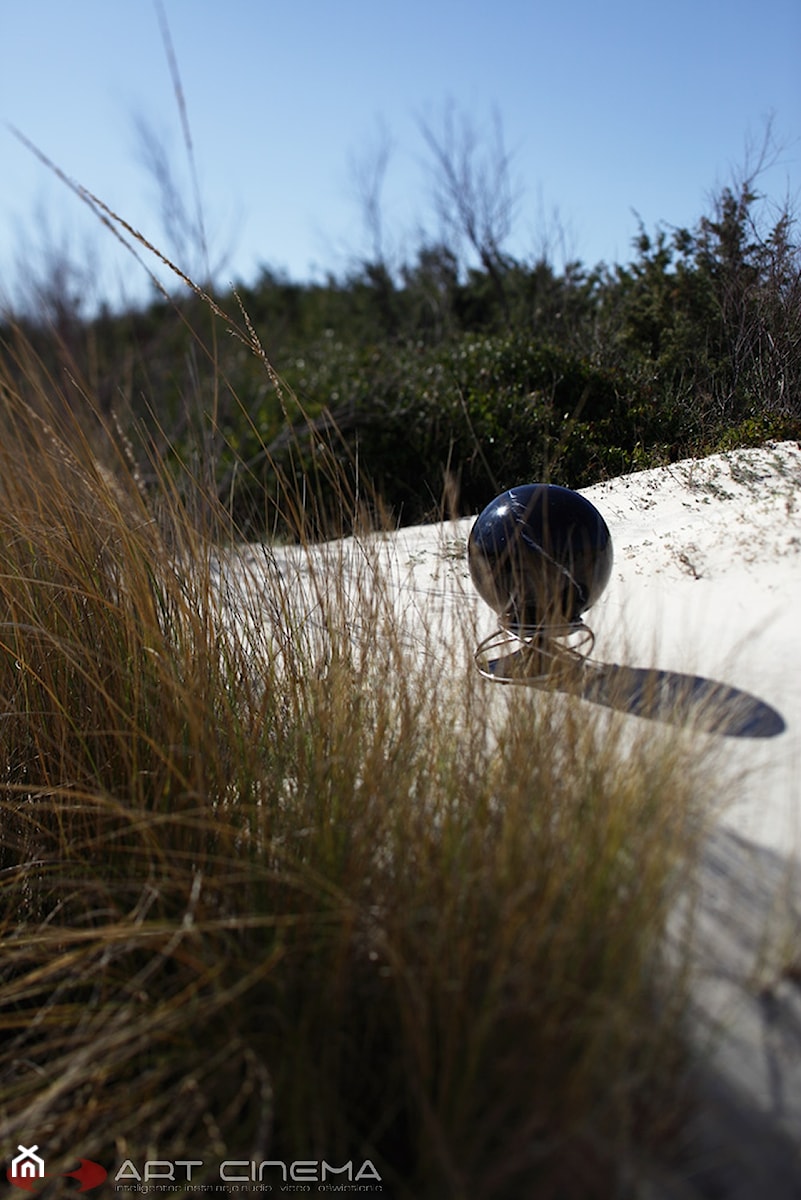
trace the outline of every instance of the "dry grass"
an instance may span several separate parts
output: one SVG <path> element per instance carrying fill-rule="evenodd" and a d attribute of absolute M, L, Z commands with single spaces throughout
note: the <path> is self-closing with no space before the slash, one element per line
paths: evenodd
<path fill-rule="evenodd" d="M 241 620 L 232 620 L 222 587 L 236 534 L 213 496 L 179 490 L 157 461 L 147 495 L 137 486 L 123 447 L 87 405 L 77 413 L 19 346 L 0 377 L 0 825 L 0 1127 L 5 1145 L 40 1143 L 53 1163 L 83 1155 L 111 1166 L 125 1160 L 203 1158 L 194 1180 L 215 1179 L 220 1158 L 374 1162 L 387 1194 L 415 1197 L 608 1197 L 667 1135 L 676 1121 L 682 991 L 659 951 L 667 914 L 691 857 L 700 776 L 685 738 L 647 726 L 621 740 L 614 716 L 569 698 L 494 688 L 466 665 L 449 676 L 426 665 L 436 633 L 423 622 L 409 642 L 370 536 L 360 540 L 359 570 L 305 540 L 298 497 L 282 501 L 301 536 L 296 554 L 266 554 L 261 575 L 237 576 Z"/>

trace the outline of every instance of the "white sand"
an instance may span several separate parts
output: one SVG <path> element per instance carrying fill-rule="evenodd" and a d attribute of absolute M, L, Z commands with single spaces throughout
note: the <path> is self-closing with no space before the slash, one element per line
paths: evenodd
<path fill-rule="evenodd" d="M 597 605 L 584 616 L 598 637 L 591 657 L 602 662 L 700 675 L 751 694 L 780 713 L 786 727 L 777 737 L 758 738 L 706 736 L 711 755 L 723 749 L 723 824 L 763 846 L 787 853 L 801 850 L 801 454 L 796 443 L 781 443 L 766 449 L 748 449 L 642 472 L 582 490 L 607 520 L 616 556 L 611 580 Z M 388 567 L 408 612 L 429 623 L 441 619 L 444 662 L 453 620 L 468 607 L 476 609 L 479 633 L 490 633 L 496 616 L 475 596 L 465 562 L 465 548 L 473 518 L 443 525 L 407 528 L 392 536 Z"/>
<path fill-rule="evenodd" d="M 778 737 L 762 739 L 726 738 L 727 791 L 722 821 L 754 841 L 785 853 L 801 848 L 801 470 L 801 449 L 787 442 L 766 450 L 747 450 L 641 474 L 592 488 L 585 493 L 605 514 L 616 549 L 616 568 L 597 622 L 599 657 L 611 656 L 627 647 L 646 665 L 698 672 L 751 692 L 779 711 L 787 727 Z"/>
<path fill-rule="evenodd" d="M 608 522 L 615 551 L 614 571 L 603 597 L 585 618 L 598 635 L 592 657 L 603 662 L 701 675 L 749 693 L 776 711 L 780 733 L 765 738 L 695 734 L 718 770 L 720 814 L 703 856 L 694 908 L 696 925 L 690 1037 L 696 1048 L 694 1107 L 685 1131 L 681 1158 L 672 1170 L 651 1174 L 644 1194 L 656 1200 L 717 1196 L 735 1200 L 801 1197 L 801 850 L 801 449 L 794 442 L 744 450 L 631 475 L 584 490 Z M 441 526 L 402 530 L 391 541 L 395 586 L 412 616 L 442 620 L 443 664 L 448 662 L 448 637 L 456 613 L 475 605 L 480 635 L 494 628 L 495 616 L 475 598 L 463 554 L 473 519 Z M 684 926 L 677 911 L 672 936 L 682 939 Z"/>
<path fill-rule="evenodd" d="M 795 442 L 742 450 L 623 477 L 584 490 L 608 523 L 616 557 L 606 593 L 584 618 L 597 635 L 592 659 L 608 664 L 703 676 L 755 697 L 774 711 L 776 733 L 761 737 L 695 733 L 718 773 L 720 813 L 702 860 L 699 883 L 691 1037 L 697 1048 L 696 1096 L 700 1106 L 688 1123 L 683 1161 L 672 1172 L 652 1178 L 646 1193 L 653 1200 L 708 1196 L 780 1200 L 801 1195 L 801 847 L 801 450 Z M 496 617 L 476 596 L 465 561 L 472 519 L 407 529 L 382 537 L 385 574 L 410 638 L 416 629 L 436 630 L 439 658 L 431 670 L 464 670 L 464 616 L 473 615 L 477 639 L 496 628 Z M 296 574 L 293 596 L 314 621 L 314 595 L 304 595 L 302 558 L 289 551 L 273 556 L 271 569 Z M 255 553 L 238 560 L 249 590 L 266 562 Z M 319 552 L 351 555 L 355 569 L 361 556 L 352 541 Z M 672 936 L 682 937 L 681 912 L 677 912 Z M 511 690 L 488 680 L 498 699 Z"/>
<path fill-rule="evenodd" d="M 614 570 L 604 594 L 584 618 L 597 635 L 591 658 L 602 663 L 694 675 L 738 689 L 773 709 L 784 731 L 771 737 L 725 737 L 699 734 L 699 743 L 720 766 L 721 826 L 782 855 L 801 855 L 801 448 L 794 442 L 764 448 L 741 450 L 638 473 L 588 488 L 582 493 L 596 505 L 610 528 L 614 550 Z M 393 594 L 408 637 L 434 629 L 439 650 L 436 670 L 462 671 L 464 617 L 475 621 L 476 641 L 497 627 L 497 617 L 477 596 L 468 572 L 465 548 L 474 517 L 438 525 L 408 527 L 381 537 L 383 578 Z M 273 556 L 273 565 L 292 581 L 293 602 L 313 626 L 316 599 L 303 554 L 284 549 Z M 244 594 L 261 591 L 265 560 L 254 551 L 249 565 L 239 556 L 238 567 L 245 567 Z M 345 555 L 355 574 L 364 568 L 364 556 L 352 541 L 319 548 L 319 555 Z M 260 632 L 264 632 L 263 612 L 246 603 Z M 352 623 L 360 620 L 355 596 Z"/>

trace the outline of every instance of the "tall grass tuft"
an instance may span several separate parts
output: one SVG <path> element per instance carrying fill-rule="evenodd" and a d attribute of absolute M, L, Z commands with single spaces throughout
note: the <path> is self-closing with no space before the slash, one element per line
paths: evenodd
<path fill-rule="evenodd" d="M 0 378 L 0 1121 L 4 1146 L 38 1141 L 54 1164 L 80 1155 L 103 1162 L 203 1159 L 192 1180 L 216 1179 L 221 1158 L 372 1164 L 386 1194 L 413 1197 L 609 1197 L 668 1136 L 678 1116 L 681 993 L 659 950 L 666 917 L 691 857 L 699 777 L 686 741 L 649 728 L 620 737 L 615 717 L 570 698 L 493 688 L 470 667 L 471 618 L 455 619 L 451 654 L 442 655 L 441 628 L 418 609 L 413 621 L 400 609 L 385 567 L 386 540 L 369 534 L 319 547 L 306 536 L 302 490 L 283 496 L 281 518 L 298 532 L 297 545 L 252 548 L 249 570 L 223 506 L 186 477 L 180 485 L 155 458 L 141 487 L 122 439 L 104 425 L 89 398 L 69 399 L 21 345 L 8 345 Z"/>

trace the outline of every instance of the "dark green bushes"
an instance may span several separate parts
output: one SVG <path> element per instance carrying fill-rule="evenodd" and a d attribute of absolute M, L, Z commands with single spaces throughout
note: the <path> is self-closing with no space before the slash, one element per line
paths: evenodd
<path fill-rule="evenodd" d="M 60 328 L 24 328 L 47 370 L 68 356 L 70 387 L 96 396 L 139 444 L 176 463 L 178 481 L 203 473 L 251 537 L 276 528 L 275 514 L 303 480 L 304 505 L 320 529 L 347 528 L 377 504 L 404 524 L 475 509 L 506 485 L 541 478 L 580 488 L 600 478 L 722 447 L 799 436 L 801 424 L 801 259 L 789 211 L 768 214 L 750 179 L 736 190 L 725 189 L 695 228 L 640 232 L 631 264 L 588 271 L 575 262 L 559 273 L 543 258 L 529 264 L 496 254 L 491 267 L 466 267 L 446 245 L 423 244 L 413 261 L 392 272 L 384 262 L 368 263 L 344 279 L 301 285 L 265 270 L 253 286 L 213 297 L 230 319 L 227 326 L 196 296 L 152 304 L 147 310 Z M 350 481 L 351 501 L 343 507 L 342 487 L 333 499 L 325 482 L 332 459 Z M 227 336 L 243 320 L 252 324 L 245 338 Z M 255 329 L 265 352 L 253 353 Z"/>
<path fill-rule="evenodd" d="M 241 472 L 230 493 L 236 515 L 250 531 L 264 522 L 264 495 L 279 496 L 283 480 L 313 479 L 315 460 L 331 455 L 350 474 L 355 502 L 375 492 L 401 523 L 437 518 L 447 508 L 463 513 L 477 509 L 499 490 L 521 480 L 546 479 L 572 486 L 716 448 L 798 435 L 801 429 L 801 259 L 787 210 L 768 220 L 750 180 L 737 191 L 725 190 L 695 228 L 639 234 L 632 264 L 589 272 L 573 263 L 559 276 L 547 262 L 494 261 L 492 274 L 476 268 L 465 272 L 445 246 L 427 246 L 395 279 L 382 264 L 369 266 L 346 282 L 298 289 L 267 276 L 247 301 L 268 318 L 264 342 L 287 386 L 281 403 L 261 364 L 243 353 L 228 380 L 237 398 L 222 422 L 226 442 L 251 466 L 250 475 Z M 331 519 L 331 504 L 323 485 L 314 500 Z M 335 522 L 347 525 L 354 513 L 338 511 Z M 283 316 L 270 307 L 286 299 Z"/>
<path fill-rule="evenodd" d="M 332 358 L 293 380 L 310 412 L 318 412 L 329 398 L 334 421 L 342 435 L 336 452 L 366 470 L 383 499 L 405 523 L 437 516 L 446 490 L 458 512 L 467 512 L 488 501 L 498 490 L 528 478 L 549 478 L 578 486 L 605 472 L 609 463 L 624 470 L 637 440 L 637 406 L 626 393 L 625 381 L 616 373 L 598 367 L 554 347 L 537 345 L 521 334 L 491 337 L 464 335 L 431 348 L 419 343 L 377 346 L 349 356 L 347 371 L 332 379 Z M 306 467 L 318 429 L 301 431 L 291 450 Z M 265 478 L 285 464 L 272 455 L 265 457 Z"/>
<path fill-rule="evenodd" d="M 617 359 L 636 375 L 649 374 L 657 384 L 662 404 L 674 397 L 696 414 L 689 431 L 710 444 L 729 437 L 733 428 L 761 429 L 764 434 L 797 432 L 801 410 L 801 254 L 792 239 L 793 218 L 786 210 L 765 227 L 758 214 L 759 198 L 746 181 L 738 193 L 726 188 L 718 199 L 712 216 L 702 218 L 695 229 L 661 230 L 653 240 L 642 230 L 636 244 L 639 256 L 626 268 L 619 267 L 601 290 L 601 322 L 606 331 L 604 359 Z"/>
<path fill-rule="evenodd" d="M 521 333 L 490 336 L 462 334 L 438 345 L 385 343 L 362 348 L 317 344 L 289 364 L 286 380 L 300 398 L 307 417 L 268 441 L 262 432 L 270 422 L 266 412 L 235 447 L 253 467 L 249 481 L 242 480 L 236 492 L 237 518 L 249 528 L 263 492 L 278 495 L 282 478 L 309 478 L 320 455 L 335 456 L 341 469 L 349 473 L 354 495 L 376 491 L 398 521 L 409 524 L 436 518 L 446 510 L 462 515 L 481 508 L 499 491 L 522 481 L 547 479 L 573 488 L 670 458 L 691 444 L 695 434 L 696 409 L 664 395 L 646 372 L 630 374 L 620 367 L 604 366 L 551 345 L 537 344 Z M 329 519 L 336 517 L 325 494 L 317 496 Z"/>

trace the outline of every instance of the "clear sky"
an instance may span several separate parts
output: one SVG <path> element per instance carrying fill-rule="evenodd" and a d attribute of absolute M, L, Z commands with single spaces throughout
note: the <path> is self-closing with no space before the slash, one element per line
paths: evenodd
<path fill-rule="evenodd" d="M 788 0 L 330 0 L 163 0 L 183 85 L 213 259 L 225 258 L 221 279 L 250 279 L 263 263 L 301 280 L 347 269 L 370 245 L 355 182 L 355 165 L 374 163 L 378 146 L 392 145 L 381 199 L 389 251 L 403 253 L 432 219 L 420 121 L 439 127 L 448 103 L 487 132 L 498 112 L 521 194 L 510 251 L 533 258 L 550 237 L 558 266 L 563 252 L 586 263 L 628 261 L 639 215 L 650 231 L 658 223 L 693 224 L 763 132 L 770 115 L 781 154 L 760 183 L 773 198 L 801 200 L 801 2 Z M 62 168 L 171 252 L 160 221 L 153 177 L 143 166 L 139 122 L 167 148 L 173 171 L 191 205 L 181 126 L 156 6 L 147 0 L 0 0 L 0 283 L 8 287 L 19 264 L 35 264 L 40 246 L 67 241 L 75 252 L 92 252 L 97 273 L 135 293 L 141 286 L 138 267 L 115 253 L 112 240 L 9 132 L 13 124 Z"/>

